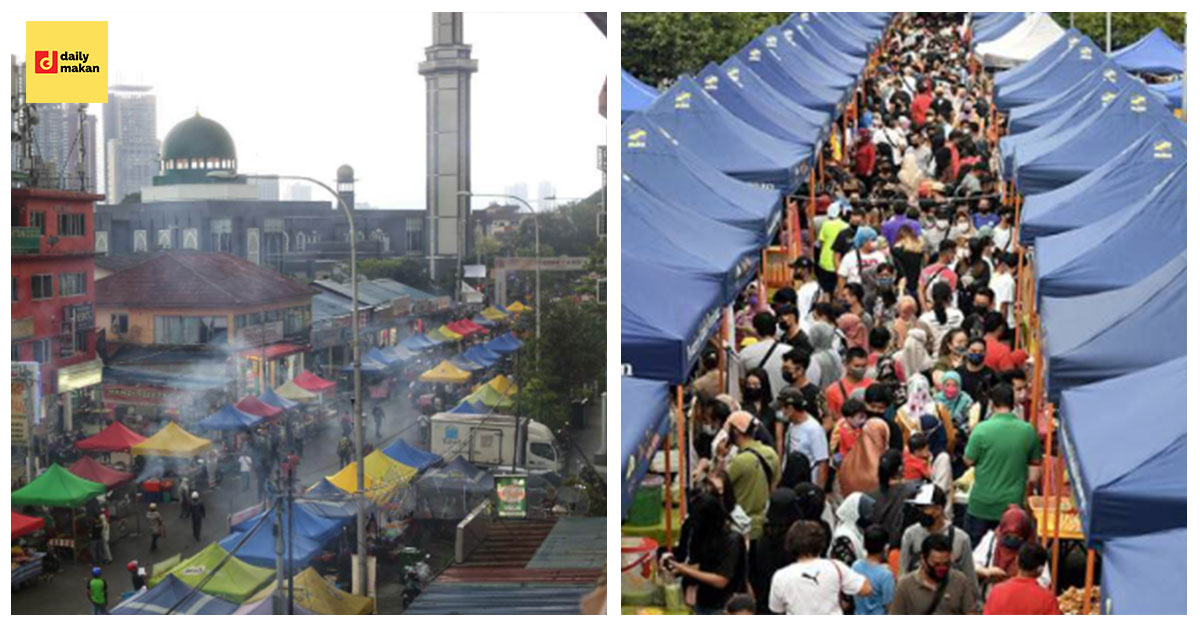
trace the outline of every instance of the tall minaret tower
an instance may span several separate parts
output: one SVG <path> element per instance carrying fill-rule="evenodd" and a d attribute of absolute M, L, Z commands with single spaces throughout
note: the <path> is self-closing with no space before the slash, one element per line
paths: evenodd
<path fill-rule="evenodd" d="M 463 43 L 463 13 L 435 12 L 432 19 L 434 44 L 425 49 L 427 59 L 419 64 L 419 73 L 427 79 L 427 158 L 426 187 L 430 273 L 432 279 L 439 279 L 447 273 L 459 275 L 461 257 L 470 251 L 470 198 L 458 195 L 458 191 L 470 191 L 470 77 L 478 68 L 477 61 L 471 58 L 471 46 Z M 454 292 L 458 292 L 457 281 Z"/>

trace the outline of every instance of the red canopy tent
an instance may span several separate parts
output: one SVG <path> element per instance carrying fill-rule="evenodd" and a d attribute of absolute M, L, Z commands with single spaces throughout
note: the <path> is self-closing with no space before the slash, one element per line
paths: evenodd
<path fill-rule="evenodd" d="M 11 535 L 13 539 L 31 533 L 44 527 L 44 519 L 37 517 L 31 517 L 14 512 L 11 513 L 12 519 Z"/>
<path fill-rule="evenodd" d="M 485 331 L 485 329 L 469 320 L 464 318 L 449 324 L 448 327 L 455 332 L 465 336 Z"/>
<path fill-rule="evenodd" d="M 283 413 L 284 409 L 267 404 L 252 395 L 248 395 L 235 404 L 236 408 L 244 412 L 258 416 L 269 417 L 273 417 Z"/>
<path fill-rule="evenodd" d="M 119 421 L 114 421 L 99 433 L 79 441 L 74 445 L 79 449 L 89 451 L 112 452 L 128 451 L 134 445 L 146 440 L 146 438 L 134 432 Z"/>
<path fill-rule="evenodd" d="M 69 471 L 79 477 L 102 484 L 109 488 L 133 478 L 134 474 L 115 470 L 100 463 L 88 456 L 84 456 L 69 467 Z"/>
<path fill-rule="evenodd" d="M 293 382 L 300 387 L 311 392 L 320 393 L 331 391 L 336 387 L 336 383 L 322 378 L 307 371 L 304 371 L 293 378 Z"/>

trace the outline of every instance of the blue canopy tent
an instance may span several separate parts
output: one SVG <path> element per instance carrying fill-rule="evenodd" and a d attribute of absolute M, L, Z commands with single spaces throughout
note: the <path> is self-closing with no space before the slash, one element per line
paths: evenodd
<path fill-rule="evenodd" d="M 463 401 L 450 410 L 451 413 L 466 414 L 489 414 L 489 409 L 485 404 L 467 401 Z"/>
<path fill-rule="evenodd" d="M 1060 434 L 1085 537 L 1089 544 L 1105 543 L 1112 539 L 1162 531 L 1187 525 L 1187 360 L 1184 356 L 1126 375 L 1066 390 L 1062 393 Z"/>
<path fill-rule="evenodd" d="M 1065 90 L 1108 61 L 1102 50 L 1088 36 L 1083 36 L 1078 44 L 1063 52 L 1055 62 L 1044 66 L 1040 72 L 1028 76 L 996 90 L 995 102 L 997 109 L 1006 110 L 1043 101 Z"/>
<path fill-rule="evenodd" d="M 1169 83 L 1151 84 L 1149 87 L 1155 92 L 1163 96 L 1171 107 L 1176 110 L 1181 109 L 1183 105 L 1182 98 L 1182 81 L 1174 81 Z"/>
<path fill-rule="evenodd" d="M 460 353 L 448 359 L 449 362 L 456 367 L 466 371 L 475 371 L 482 370 L 486 367 L 482 365 L 474 362 Z"/>
<path fill-rule="evenodd" d="M 268 388 L 263 393 L 258 395 L 259 400 L 271 406 L 289 409 L 300 405 L 298 402 L 286 399 L 275 393 L 273 389 Z"/>
<path fill-rule="evenodd" d="M 760 35 L 745 46 L 735 55 L 774 88 L 795 102 L 807 108 L 824 112 L 833 115 L 838 114 L 846 96 L 846 90 L 819 84 L 813 82 L 813 77 L 807 75 L 799 61 L 791 57 L 785 57 L 775 36 Z"/>
<path fill-rule="evenodd" d="M 621 75 L 621 117 L 623 122 L 629 115 L 646 110 L 659 95 L 657 91 L 643 83 L 622 68 Z"/>
<path fill-rule="evenodd" d="M 994 14 L 987 19 L 983 20 L 977 25 L 972 27 L 972 44 L 976 45 L 998 39 L 1020 24 L 1025 20 L 1026 14 L 1022 12 L 1000 12 Z"/>
<path fill-rule="evenodd" d="M 1028 132 L 1054 120 L 1070 109 L 1077 103 L 1100 90 L 1120 91 L 1126 87 L 1128 83 L 1137 80 L 1109 60 L 1094 69 L 1073 85 L 1041 101 L 1015 108 L 1009 113 L 1008 130 L 1010 134 L 1016 135 Z"/>
<path fill-rule="evenodd" d="M 756 129 L 726 110 L 689 77 L 684 76 L 646 111 L 647 118 L 668 132 L 677 140 L 727 174 L 746 181 L 765 184 L 791 191 L 799 185 L 803 165 L 812 157 L 812 148 L 778 139 Z"/>
<path fill-rule="evenodd" d="M 722 301 L 721 284 L 717 280 L 696 274 L 676 271 L 622 252 L 622 313 L 621 318 L 622 340 L 621 361 L 634 377 L 684 382 L 704 345 L 704 341 L 719 321 Z"/>
<path fill-rule="evenodd" d="M 1125 287 L 1143 279 L 1186 249 L 1187 227 L 1186 205 L 1187 201 L 1186 166 L 1181 166 L 1148 195 L 1129 207 L 1084 227 L 1036 240 L 1037 291 L 1039 295 L 1049 297 L 1069 297 Z"/>
<path fill-rule="evenodd" d="M 857 81 L 856 74 L 843 71 L 827 63 L 796 40 L 798 38 L 808 43 L 806 39 L 798 34 L 796 28 L 789 26 L 773 26 L 766 29 L 763 34 L 766 42 L 775 42 L 774 49 L 811 83 L 827 87 L 836 93 L 845 94 Z"/>
<path fill-rule="evenodd" d="M 710 63 L 697 76 L 697 80 L 702 84 L 706 92 L 734 115 L 758 129 L 779 139 L 804 146 L 806 151 L 811 152 L 820 135 L 821 125 L 813 124 L 775 103 L 752 98 L 738 81 L 730 80 L 716 64 Z"/>
<path fill-rule="evenodd" d="M 410 445 L 401 438 L 382 450 L 384 454 L 400 463 L 416 469 L 420 473 L 441 460 L 441 456 L 417 448 Z"/>
<path fill-rule="evenodd" d="M 1129 145 L 1136 141 L 1160 122 L 1175 126 L 1181 135 L 1186 135 L 1185 124 L 1160 105 L 1160 101 L 1143 86 L 1132 85 L 1088 125 L 1066 134 L 1056 142 L 1044 142 L 1042 150 L 1034 149 L 1036 156 L 1028 160 L 1017 158 L 1015 179 L 1018 190 L 1025 194 L 1041 192 L 1066 185 L 1095 169 Z"/>
<path fill-rule="evenodd" d="M 1043 299 L 1042 305 L 1047 363 L 1047 386 L 1051 398 L 1056 400 L 1064 389 L 1126 374 L 1186 355 L 1186 251 L 1141 281 L 1125 288 L 1084 296 Z"/>
<path fill-rule="evenodd" d="M 417 516 L 437 519 L 454 520 L 463 518 L 480 502 L 489 498 L 494 489 L 494 477 L 489 473 L 473 465 L 461 456 L 457 456 L 444 466 L 433 470 L 419 478 L 414 484 L 416 501 L 414 511 Z"/>
<path fill-rule="evenodd" d="M 390 354 L 376 347 L 372 347 L 362 357 L 382 364 L 388 366 L 398 363 L 401 360 L 394 354 L 388 355 Z"/>
<path fill-rule="evenodd" d="M 792 14 L 785 23 L 783 27 L 785 34 L 790 30 L 795 33 L 793 38 L 795 43 L 831 68 L 856 80 L 861 73 L 866 62 L 866 58 L 861 58 L 846 54 L 836 49 L 823 39 L 800 18 L 798 14 Z"/>
<path fill-rule="evenodd" d="M 406 348 L 412 351 L 421 351 L 436 346 L 437 343 L 428 338 L 423 332 L 409 337 L 403 340 L 401 344 Z"/>
<path fill-rule="evenodd" d="M 308 512 L 327 518 L 347 521 L 357 516 L 357 505 L 353 500 L 353 495 L 345 492 L 335 486 L 327 480 L 323 479 L 304 493 L 303 497 L 297 498 L 296 504 L 303 503 Z M 376 507 L 373 502 L 368 501 L 367 506 L 369 513 Z"/>
<path fill-rule="evenodd" d="M 633 115 L 622 125 L 622 171 L 657 196 L 675 199 L 691 207 L 704 207 L 709 216 L 723 223 L 760 232 L 764 244 L 772 237 L 780 221 L 783 200 L 780 192 L 752 185 L 727 176 L 674 140 L 661 129 L 640 115 Z"/>
<path fill-rule="evenodd" d="M 1062 54 L 1077 44 L 1082 36 L 1082 32 L 1070 27 L 1060 38 L 1026 62 L 1011 69 L 997 72 L 994 77 L 994 84 L 997 90 L 1041 73 L 1045 68 L 1059 60 Z"/>
<path fill-rule="evenodd" d="M 1054 234 L 1091 224 L 1137 202 L 1182 164 L 1186 164 L 1186 147 L 1185 136 L 1179 134 L 1173 125 L 1159 124 L 1124 150 L 1087 175 L 1063 187 L 1023 198 L 1020 237 L 1024 244 L 1032 243 L 1035 238 Z"/>
<path fill-rule="evenodd" d="M 846 23 L 839 21 L 833 13 L 801 12 L 799 15 L 802 22 L 806 23 L 819 36 L 836 49 L 842 52 L 858 58 L 864 58 L 868 56 L 872 41 L 870 35 L 864 35 L 861 31 L 847 27 Z"/>
<path fill-rule="evenodd" d="M 1101 593 L 1103 613 L 1111 615 L 1148 615 L 1163 614 L 1182 615 L 1187 613 L 1187 528 L 1182 527 L 1140 536 L 1118 538 L 1105 542 L 1099 551 L 1103 562 Z"/>
<path fill-rule="evenodd" d="M 184 583 L 169 573 L 157 586 L 139 591 L 110 610 L 111 615 L 164 615 L 182 600 L 187 599 L 173 614 L 184 615 L 231 615 L 238 608 L 237 604 L 197 591 L 193 592 L 192 587 Z"/>
<path fill-rule="evenodd" d="M 631 255 L 683 271 L 701 272 L 722 281 L 724 299 L 730 303 L 745 285 L 753 279 L 762 242 L 761 234 L 712 220 L 702 213 L 655 196 L 629 177 L 622 176 L 622 248 Z"/>
<path fill-rule="evenodd" d="M 382 374 L 388 372 L 389 368 L 387 364 L 377 361 L 364 355 L 360 361 L 361 372 L 373 374 Z M 348 364 L 339 369 L 344 373 L 352 373 L 355 369 L 353 364 Z"/>
<path fill-rule="evenodd" d="M 1105 84 L 1097 85 L 1095 89 L 1072 103 L 1059 115 L 1031 130 L 1018 134 L 1001 137 L 999 143 L 1002 175 L 1008 178 L 1012 177 L 1016 164 L 1028 159 L 1047 144 L 1059 140 L 1076 129 L 1088 126 L 1105 111 L 1107 105 L 1115 101 L 1120 94 L 1133 86 L 1127 83 L 1125 87 Z"/>
<path fill-rule="evenodd" d="M 352 518 L 338 513 L 332 513 L 327 509 L 298 499 L 293 506 L 295 521 L 293 525 L 293 534 L 324 543 L 336 537 L 342 528 L 350 522 Z M 250 530 L 264 517 L 270 517 L 271 521 L 264 523 L 263 528 L 270 529 L 274 516 L 273 512 L 267 511 L 246 519 L 231 527 L 233 532 L 246 532 Z M 285 509 L 283 516 L 285 530 L 288 522 L 288 514 Z"/>
<path fill-rule="evenodd" d="M 1110 57 L 1127 71 L 1137 74 L 1182 74 L 1185 68 L 1185 52 L 1183 47 L 1173 40 L 1158 27 L 1131 45 L 1113 52 Z"/>
<path fill-rule="evenodd" d="M 627 377 L 621 377 L 621 465 L 622 491 L 621 514 L 623 520 L 633 501 L 634 493 L 645 475 L 651 460 L 663 442 L 670 425 L 670 390 L 666 383 Z"/>
<path fill-rule="evenodd" d="M 219 541 L 219 545 L 242 561 L 259 567 L 276 568 L 276 540 L 272 525 L 265 524 L 253 532 L 243 531 L 231 533 Z M 284 568 L 287 569 L 287 556 L 291 551 L 293 561 L 292 572 L 297 573 L 307 568 L 322 550 L 322 543 L 298 533 L 287 535 L 286 521 L 281 535 L 284 543 Z M 247 536 L 249 537 L 241 547 L 234 551 L 235 547 Z"/>
<path fill-rule="evenodd" d="M 507 355 L 518 350 L 524 343 L 518 339 L 510 332 L 496 337 L 484 344 L 486 348 L 496 353 L 503 355 Z"/>
<path fill-rule="evenodd" d="M 840 32 L 848 33 L 852 38 L 863 43 L 865 47 L 865 54 L 870 55 L 875 45 L 882 39 L 884 27 L 870 26 L 865 25 L 851 18 L 852 12 L 820 12 L 816 14 L 818 20 L 828 20 L 831 25 L 837 27 Z"/>
<path fill-rule="evenodd" d="M 751 98 L 768 102 L 791 113 L 795 116 L 804 121 L 804 126 L 817 126 L 820 130 L 817 143 L 823 142 L 830 131 L 832 116 L 830 112 L 805 107 L 774 87 L 753 70 L 741 59 L 735 55 L 725 60 L 719 67 L 732 80 L 737 81 Z"/>
<path fill-rule="evenodd" d="M 488 319 L 481 314 L 477 314 L 471 318 L 472 322 L 483 327 L 489 328 L 495 325 L 495 321 L 492 321 Z"/>
<path fill-rule="evenodd" d="M 488 349 L 483 345 L 474 345 L 463 351 L 463 356 L 472 362 L 476 363 L 489 368 L 498 362 L 502 357 L 501 355 Z"/>
<path fill-rule="evenodd" d="M 227 404 L 219 410 L 198 422 L 198 426 L 205 429 L 222 431 L 250 429 L 262 421 L 263 417 L 251 414 L 238 409 L 232 404 Z"/>

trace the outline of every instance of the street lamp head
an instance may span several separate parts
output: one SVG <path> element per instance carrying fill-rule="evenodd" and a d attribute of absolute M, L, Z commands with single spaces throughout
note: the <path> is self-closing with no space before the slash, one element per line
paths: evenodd
<path fill-rule="evenodd" d="M 457 196 L 462 197 L 469 197 L 473 195 L 472 193 L 473 192 L 461 190 L 457 192 Z"/>
<path fill-rule="evenodd" d="M 206 173 L 206 177 L 221 179 L 233 179 L 237 177 L 236 173 L 228 170 L 214 170 Z"/>

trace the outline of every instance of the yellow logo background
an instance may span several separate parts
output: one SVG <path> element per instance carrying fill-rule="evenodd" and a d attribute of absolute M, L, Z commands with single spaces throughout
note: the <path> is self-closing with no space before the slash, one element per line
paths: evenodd
<path fill-rule="evenodd" d="M 108 23 L 104 21 L 27 21 L 26 26 L 26 83 L 27 101 L 31 103 L 107 103 L 108 80 Z M 34 65 L 35 51 L 53 51 L 57 54 L 82 52 L 88 55 L 87 62 L 58 60 L 59 71 L 55 73 L 37 73 Z M 63 65 L 99 65 L 99 72 L 62 72 Z"/>

